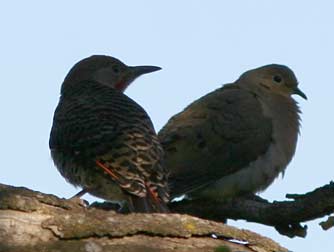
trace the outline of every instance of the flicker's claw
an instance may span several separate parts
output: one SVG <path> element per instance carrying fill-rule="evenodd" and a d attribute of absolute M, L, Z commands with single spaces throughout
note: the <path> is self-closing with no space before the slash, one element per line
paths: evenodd
<path fill-rule="evenodd" d="M 76 194 L 67 200 L 74 202 L 72 203 L 74 203 L 84 207 L 87 207 L 89 204 L 89 202 L 85 200 L 80 198 L 82 196 L 86 193 L 88 192 L 84 189 L 80 191 Z"/>

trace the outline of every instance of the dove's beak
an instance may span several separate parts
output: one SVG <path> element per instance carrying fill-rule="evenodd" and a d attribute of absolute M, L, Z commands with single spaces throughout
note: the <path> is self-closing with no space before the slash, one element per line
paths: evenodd
<path fill-rule="evenodd" d="M 306 100 L 307 100 L 307 97 L 304 92 L 303 92 L 297 87 L 296 87 L 293 92 L 293 94 L 299 95 L 301 97 Z"/>

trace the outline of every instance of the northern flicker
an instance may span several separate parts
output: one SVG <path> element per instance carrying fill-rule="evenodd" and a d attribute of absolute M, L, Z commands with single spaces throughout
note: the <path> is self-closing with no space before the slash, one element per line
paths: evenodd
<path fill-rule="evenodd" d="M 272 64 L 245 72 L 235 83 L 228 84 L 202 97 L 191 104 L 180 113 L 171 118 L 159 133 L 159 139 L 164 147 L 167 167 L 170 171 L 170 192 L 172 198 L 185 194 L 191 198 L 197 198 L 213 200 L 224 199 L 238 195 L 258 192 L 267 188 L 279 174 L 284 172 L 295 152 L 300 122 L 300 111 L 296 102 L 290 95 L 295 94 L 307 99 L 304 93 L 299 89 L 297 80 L 292 70 L 282 65 Z"/>
<path fill-rule="evenodd" d="M 116 58 L 100 55 L 95 55 L 77 62 L 67 75 L 62 85 L 60 99 L 54 115 L 53 123 L 50 135 L 49 145 L 53 161 L 61 174 L 70 183 L 93 195 L 107 200 L 121 202 L 130 212 L 167 212 L 166 204 L 168 200 L 167 173 L 163 165 L 163 150 L 159 142 L 151 121 L 144 109 L 134 101 L 122 93 L 132 81 L 141 75 L 162 69 L 154 66 L 127 66 Z"/>

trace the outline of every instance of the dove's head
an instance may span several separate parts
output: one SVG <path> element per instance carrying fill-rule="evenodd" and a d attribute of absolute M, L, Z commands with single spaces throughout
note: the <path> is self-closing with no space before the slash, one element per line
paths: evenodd
<path fill-rule="evenodd" d="M 272 64 L 253 69 L 248 71 L 241 75 L 237 82 L 241 86 L 257 93 L 265 93 L 269 92 L 285 96 L 290 96 L 294 94 L 298 95 L 305 99 L 307 99 L 306 95 L 298 88 L 298 83 L 297 79 L 295 75 L 291 69 L 283 65 Z"/>
<path fill-rule="evenodd" d="M 63 86 L 76 84 L 81 81 L 89 80 L 98 82 L 102 84 L 116 89 L 122 92 L 128 87 L 131 82 L 141 75 L 144 74 L 156 71 L 162 68 L 155 66 L 128 66 L 119 60 L 113 57 L 102 55 L 94 55 L 80 61 L 74 65 L 65 78 Z"/>

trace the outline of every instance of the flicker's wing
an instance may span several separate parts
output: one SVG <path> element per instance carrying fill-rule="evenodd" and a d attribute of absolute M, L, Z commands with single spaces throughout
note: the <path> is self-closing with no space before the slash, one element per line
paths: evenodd
<path fill-rule="evenodd" d="M 165 150 L 167 168 L 169 168 L 171 174 L 169 179 L 171 192 L 172 197 L 181 195 L 207 185 L 216 181 L 222 177 L 236 172 L 243 168 L 256 159 L 267 150 L 272 140 L 272 125 L 271 120 L 265 117 L 259 102 L 254 94 L 240 89 L 234 85 L 228 85 L 209 94 L 201 98 L 190 105 L 182 112 L 174 116 L 159 133 L 159 138 Z"/>
<path fill-rule="evenodd" d="M 60 103 L 55 113 L 54 122 L 50 138 L 50 148 L 70 154 L 69 158 L 75 157 L 75 163 L 81 163 L 83 167 L 100 170 L 116 182 L 126 191 L 141 197 L 146 194 L 147 189 L 160 192 L 162 198 L 167 194 L 166 173 L 162 166 L 163 151 L 159 143 L 151 121 L 146 112 L 138 104 L 122 93 L 102 85 L 95 85 L 91 82 L 80 83 L 82 91 L 67 97 L 61 97 Z"/>

